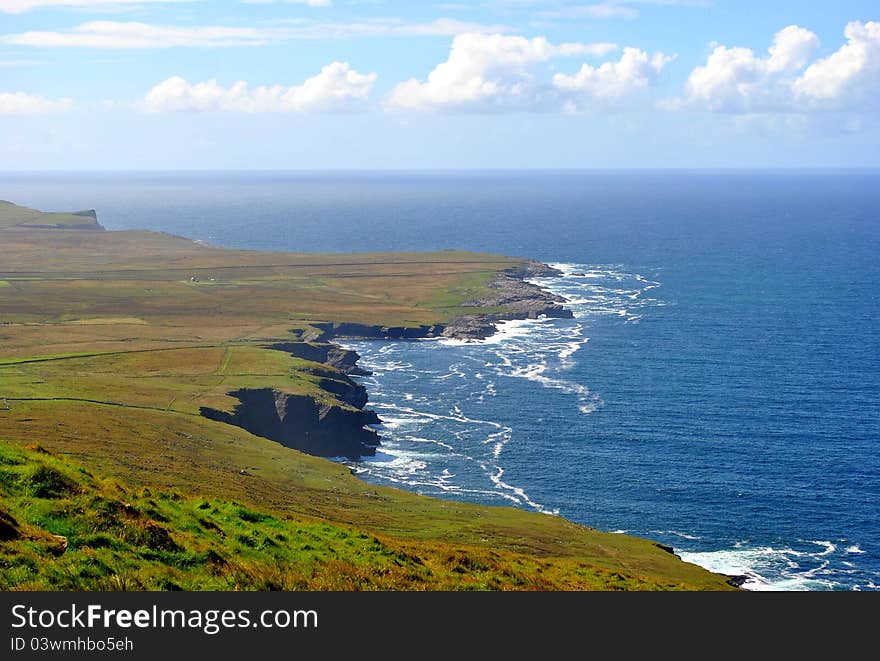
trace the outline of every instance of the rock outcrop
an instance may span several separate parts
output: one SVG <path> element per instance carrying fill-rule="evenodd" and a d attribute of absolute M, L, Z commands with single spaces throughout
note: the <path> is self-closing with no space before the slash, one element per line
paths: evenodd
<path fill-rule="evenodd" d="M 228 393 L 240 401 L 232 413 L 204 407 L 200 410 L 201 414 L 210 419 L 239 426 L 256 435 L 280 442 L 284 445 L 306 453 L 321 456 L 342 456 L 352 459 L 374 455 L 379 442 L 379 435 L 365 426 L 379 422 L 375 412 L 323 403 L 311 396 L 290 394 L 271 389 L 245 389 Z"/>
<path fill-rule="evenodd" d="M 358 376 L 366 376 L 372 373 L 357 366 L 360 356 L 357 352 L 345 349 L 334 344 L 326 342 L 281 342 L 266 345 L 266 348 L 282 351 L 299 358 L 328 365 L 337 369 L 346 374 Z"/>
<path fill-rule="evenodd" d="M 411 327 L 392 327 L 353 323 L 329 323 L 319 322 L 311 324 L 318 332 L 312 337 L 302 338 L 315 342 L 327 342 L 332 339 L 340 338 L 367 339 L 403 340 L 439 337 L 445 328 L 441 325 L 423 325 Z"/>
<path fill-rule="evenodd" d="M 474 314 L 464 315 L 452 321 L 444 330 L 443 336 L 461 339 L 484 339 L 497 331 L 496 321 L 512 319 L 535 319 L 541 316 L 561 318 L 572 318 L 572 312 L 564 307 L 565 299 L 529 282 L 524 278 L 533 277 L 560 277 L 561 272 L 542 263 L 529 260 L 519 269 L 510 270 L 497 276 L 487 284 L 488 293 L 478 299 L 462 302 L 461 308 L 475 308 Z M 479 308 L 492 308 L 493 312 L 480 312 Z"/>
<path fill-rule="evenodd" d="M 525 277 L 541 278 L 552 277 L 559 277 L 563 275 L 563 272 L 546 264 L 536 260 L 524 260 L 521 271 Z"/>

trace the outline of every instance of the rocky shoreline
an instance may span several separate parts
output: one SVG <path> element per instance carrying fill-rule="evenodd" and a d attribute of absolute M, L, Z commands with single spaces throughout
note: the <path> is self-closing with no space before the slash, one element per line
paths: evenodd
<path fill-rule="evenodd" d="M 483 340 L 497 332 L 496 324 L 500 321 L 522 319 L 535 319 L 543 315 L 554 318 L 572 318 L 572 312 L 564 306 L 566 299 L 528 281 L 529 278 L 548 277 L 560 277 L 562 272 L 536 260 L 524 260 L 521 267 L 507 270 L 499 274 L 487 284 L 488 293 L 479 298 L 462 302 L 459 307 L 473 309 L 473 313 L 462 315 L 445 324 L 425 325 L 414 327 L 390 327 L 351 323 L 312 323 L 319 332 L 302 334 L 299 338 L 306 342 L 330 343 L 333 339 L 378 339 L 401 340 L 443 337 L 464 340 Z"/>
<path fill-rule="evenodd" d="M 443 336 L 463 340 L 474 340 L 485 339 L 497 331 L 496 323 L 503 320 L 520 319 L 535 319 L 543 315 L 555 318 L 572 318 L 572 312 L 564 307 L 565 299 L 527 281 L 527 278 L 542 277 L 559 277 L 563 273 L 545 264 L 532 260 L 527 260 L 522 269 L 508 271 L 501 274 L 487 284 L 490 293 L 478 299 L 462 302 L 461 307 L 475 308 L 475 313 L 459 317 L 448 324 L 443 331 Z M 482 308 L 504 308 L 504 311 L 478 312 Z"/>
<path fill-rule="evenodd" d="M 328 395 L 326 403 L 305 395 L 293 395 L 270 389 L 237 391 L 229 394 L 240 401 L 231 413 L 207 408 L 200 411 L 205 417 L 241 427 L 255 434 L 309 454 L 326 457 L 345 457 L 354 460 L 364 456 L 374 456 L 381 438 L 370 426 L 382 423 L 375 412 L 366 408 L 368 396 L 366 388 L 349 377 L 371 374 L 358 365 L 359 354 L 333 343 L 337 339 L 370 339 L 409 340 L 445 337 L 468 341 L 484 339 L 494 334 L 500 321 L 518 319 L 535 319 L 539 317 L 572 318 L 572 312 L 564 307 L 565 299 L 527 281 L 528 278 L 562 276 L 561 272 L 535 260 L 525 260 L 519 268 L 510 269 L 500 274 L 487 284 L 488 293 L 478 299 L 462 302 L 461 307 L 475 310 L 448 323 L 413 327 L 390 327 L 351 323 L 312 323 L 313 331 L 300 333 L 296 341 L 270 343 L 263 346 L 333 368 L 320 373 L 319 387 Z"/>

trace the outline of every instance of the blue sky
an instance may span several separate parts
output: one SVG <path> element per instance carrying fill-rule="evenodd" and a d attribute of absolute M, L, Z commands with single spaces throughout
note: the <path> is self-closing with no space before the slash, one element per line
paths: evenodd
<path fill-rule="evenodd" d="M 374 0 L 0 0 L 0 170 L 434 168 L 879 167 L 880 157 L 880 11 L 875 2 L 844 0 L 828 2 L 693 0 L 513 0 L 410 2 Z"/>

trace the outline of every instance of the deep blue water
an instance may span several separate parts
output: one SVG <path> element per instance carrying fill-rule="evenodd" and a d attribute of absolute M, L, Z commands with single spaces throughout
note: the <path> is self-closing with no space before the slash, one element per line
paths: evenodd
<path fill-rule="evenodd" d="M 526 256 L 561 265 L 567 276 L 543 283 L 571 299 L 576 319 L 507 324 L 500 335 L 483 344 L 430 341 L 403 343 L 352 342 L 376 375 L 363 379 L 385 424 L 381 454 L 355 466 L 364 478 L 446 497 L 546 510 L 595 527 L 644 535 L 671 544 L 684 558 L 727 573 L 749 573 L 753 589 L 877 589 L 880 584 L 880 298 L 880 172 L 578 172 L 523 173 L 122 175 L 0 174 L 0 198 L 46 209 L 96 208 L 106 228 L 155 228 L 229 247 L 300 251 L 419 250 L 457 248 Z"/>

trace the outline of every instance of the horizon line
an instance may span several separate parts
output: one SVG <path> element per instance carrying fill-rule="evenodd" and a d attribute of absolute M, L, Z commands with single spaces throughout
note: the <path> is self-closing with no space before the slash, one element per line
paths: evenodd
<path fill-rule="evenodd" d="M 356 173 L 360 174 L 379 173 L 491 173 L 544 172 L 548 173 L 609 172 L 809 172 L 840 171 L 880 171 L 880 164 L 867 166 L 698 166 L 664 167 L 615 166 L 605 167 L 460 167 L 372 168 L 341 167 L 337 168 L 188 168 L 181 169 L 159 168 L 136 169 L 132 168 L 66 170 L 68 169 L 38 169 L 12 170 L 0 169 L 0 175 L 45 174 L 177 174 L 185 173 L 204 174 L 309 174 Z"/>

